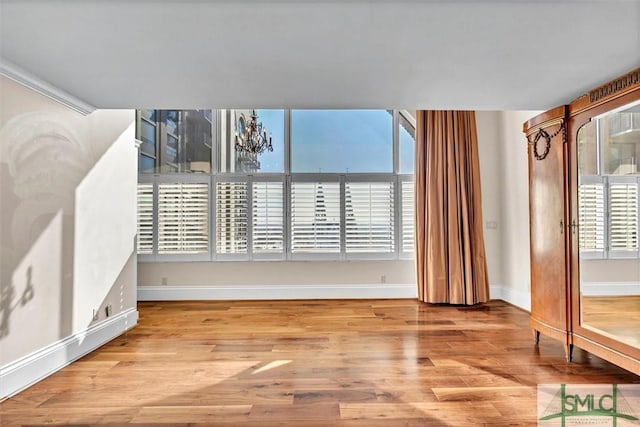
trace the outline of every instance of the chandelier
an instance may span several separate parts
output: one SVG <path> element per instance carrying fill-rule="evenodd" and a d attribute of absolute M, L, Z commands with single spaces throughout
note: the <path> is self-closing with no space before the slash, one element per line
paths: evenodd
<path fill-rule="evenodd" d="M 243 118 L 240 118 L 237 123 L 237 126 L 235 146 L 236 151 L 257 154 L 261 154 L 266 150 L 273 151 L 272 140 L 272 136 L 270 133 L 268 139 L 266 130 L 261 122 L 258 122 L 258 116 L 254 108 L 246 125 Z"/>

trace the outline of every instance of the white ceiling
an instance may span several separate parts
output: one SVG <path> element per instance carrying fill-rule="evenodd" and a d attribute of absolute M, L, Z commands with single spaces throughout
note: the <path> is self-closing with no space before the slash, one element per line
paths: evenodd
<path fill-rule="evenodd" d="M 98 108 L 152 107 L 157 108 L 243 108 L 251 107 L 482 109 L 545 109 L 568 102 L 597 85 L 640 66 L 640 1 L 408 0 L 0 0 L 0 57 Z"/>

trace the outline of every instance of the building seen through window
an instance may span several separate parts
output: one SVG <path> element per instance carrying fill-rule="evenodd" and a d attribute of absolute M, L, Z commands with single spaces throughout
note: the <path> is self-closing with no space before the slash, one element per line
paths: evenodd
<path fill-rule="evenodd" d="M 139 173 L 187 173 L 196 172 L 211 173 L 212 130 L 214 125 L 211 110 L 139 110 L 137 116 L 137 130 L 138 138 L 141 142 L 139 161 Z"/>

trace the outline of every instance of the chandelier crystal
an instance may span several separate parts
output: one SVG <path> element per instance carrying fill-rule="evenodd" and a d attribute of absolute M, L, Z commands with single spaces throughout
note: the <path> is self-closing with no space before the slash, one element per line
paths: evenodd
<path fill-rule="evenodd" d="M 236 151 L 256 154 L 260 154 L 267 150 L 273 152 L 272 137 L 271 133 L 267 138 L 267 132 L 262 123 L 258 121 L 258 116 L 254 108 L 247 123 L 245 124 L 243 119 L 239 120 L 237 125 L 235 147 Z"/>

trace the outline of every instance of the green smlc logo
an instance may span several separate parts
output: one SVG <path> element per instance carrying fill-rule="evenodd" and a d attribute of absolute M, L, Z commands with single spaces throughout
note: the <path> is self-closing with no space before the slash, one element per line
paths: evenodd
<path fill-rule="evenodd" d="M 611 393 L 597 394 L 593 393 L 587 394 L 568 394 L 566 388 L 566 384 L 561 384 L 559 392 L 554 397 L 551 402 L 547 407 L 540 421 L 544 421 L 556 419 L 560 419 L 562 427 L 564 427 L 567 419 L 574 417 L 590 418 L 593 417 L 607 417 L 612 419 L 613 426 L 616 427 L 618 419 L 623 419 L 633 422 L 639 419 L 632 415 L 633 411 L 616 384 L 612 385 L 612 389 Z"/>

